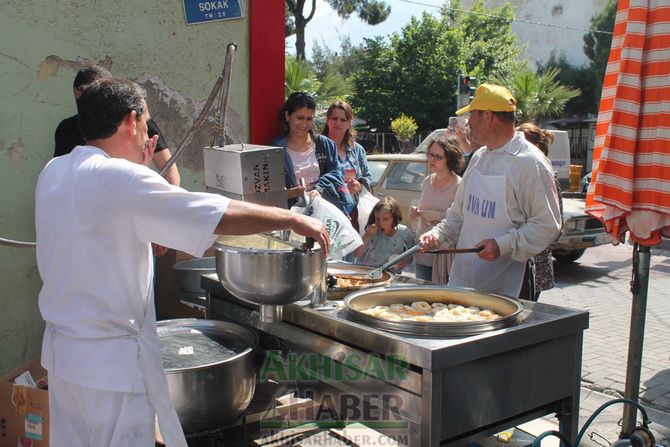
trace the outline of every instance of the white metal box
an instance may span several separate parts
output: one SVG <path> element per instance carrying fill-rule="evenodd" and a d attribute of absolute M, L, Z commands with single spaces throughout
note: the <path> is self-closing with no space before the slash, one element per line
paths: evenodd
<path fill-rule="evenodd" d="M 272 205 L 286 208 L 287 203 L 285 184 L 285 168 L 283 150 L 279 147 L 243 144 L 234 144 L 221 147 L 204 147 L 205 184 L 208 191 L 219 193 L 234 199 L 267 205 Z"/>

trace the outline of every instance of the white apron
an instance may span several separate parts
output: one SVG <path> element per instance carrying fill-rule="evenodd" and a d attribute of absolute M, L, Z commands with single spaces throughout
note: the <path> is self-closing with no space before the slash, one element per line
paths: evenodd
<path fill-rule="evenodd" d="M 155 309 L 153 297 L 153 287 L 150 286 L 143 320 L 138 332 L 123 337 L 136 341 L 138 345 L 139 364 L 147 392 L 147 397 L 157 416 L 160 429 L 166 447 L 187 447 L 187 442 L 177 415 L 168 393 L 167 381 L 164 374 L 160 349 L 160 342 L 155 328 L 156 324 Z M 54 342 L 57 337 L 68 337 L 60 332 L 52 325 L 48 324 L 46 330 L 51 338 L 50 342 Z M 91 339 L 91 343 L 95 343 L 95 339 Z"/>
<path fill-rule="evenodd" d="M 485 239 L 490 239 L 503 235 L 514 227 L 507 211 L 505 189 L 505 175 L 482 175 L 476 168 L 471 171 L 464 197 L 463 223 L 456 248 L 469 248 Z M 455 254 L 448 284 L 452 286 L 471 288 L 483 292 L 503 294 L 515 298 L 519 297 L 526 265 L 513 260 L 508 256 L 501 256 L 493 262 L 481 259 L 476 253 Z"/>

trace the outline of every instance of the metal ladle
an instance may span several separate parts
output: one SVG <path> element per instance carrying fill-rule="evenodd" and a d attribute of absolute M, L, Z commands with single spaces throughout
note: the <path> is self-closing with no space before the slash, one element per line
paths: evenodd
<path fill-rule="evenodd" d="M 345 274 L 340 273 L 336 276 L 343 278 L 348 278 L 370 280 L 376 280 L 381 278 L 384 271 L 419 252 L 421 248 L 419 244 L 416 245 L 397 256 L 381 266 L 369 272 L 364 275 L 360 275 L 344 273 Z M 482 247 L 454 249 L 445 249 L 425 252 L 430 254 L 453 253 L 475 253 L 483 250 L 483 245 Z"/>

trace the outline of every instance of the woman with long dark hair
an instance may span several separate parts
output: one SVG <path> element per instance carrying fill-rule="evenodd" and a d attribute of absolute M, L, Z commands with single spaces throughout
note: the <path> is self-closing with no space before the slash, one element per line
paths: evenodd
<path fill-rule="evenodd" d="M 304 92 L 296 92 L 289 96 L 280 112 L 280 116 L 284 124 L 285 132 L 283 136 L 274 140 L 273 144 L 284 148 L 286 175 L 286 186 L 288 193 L 288 206 L 295 204 L 302 193 L 303 189 L 300 185 L 300 180 L 304 179 L 305 187 L 310 197 L 321 196 L 348 214 L 354 206 L 354 201 L 345 183 L 337 155 L 336 144 L 330 139 L 321 135 L 317 135 L 314 129 L 314 116 L 316 108 L 316 104 L 312 96 Z"/>

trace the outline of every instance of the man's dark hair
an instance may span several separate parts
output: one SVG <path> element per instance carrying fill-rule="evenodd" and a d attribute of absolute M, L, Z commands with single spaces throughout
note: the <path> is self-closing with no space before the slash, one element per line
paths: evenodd
<path fill-rule="evenodd" d="M 89 65 L 80 69 L 76 75 L 73 84 L 73 89 L 83 91 L 86 87 L 99 80 L 112 78 L 112 74 L 105 68 L 99 65 Z"/>
<path fill-rule="evenodd" d="M 142 87 L 129 80 L 105 79 L 94 83 L 85 89 L 77 102 L 80 131 L 85 141 L 106 138 L 114 134 L 122 120 L 132 111 L 136 111 L 137 119 L 143 114 L 146 102 L 146 93 Z"/>

